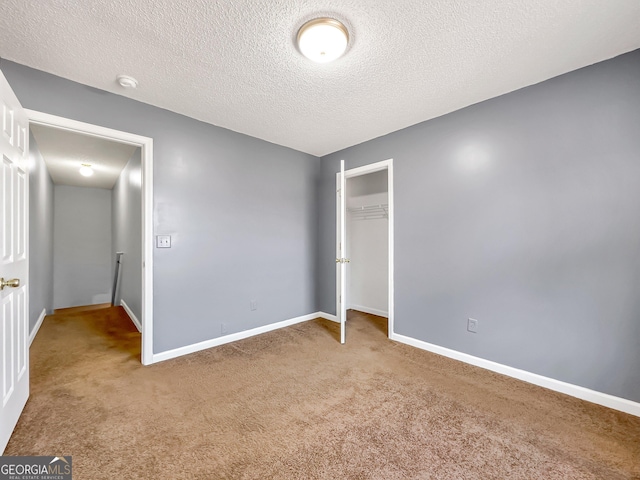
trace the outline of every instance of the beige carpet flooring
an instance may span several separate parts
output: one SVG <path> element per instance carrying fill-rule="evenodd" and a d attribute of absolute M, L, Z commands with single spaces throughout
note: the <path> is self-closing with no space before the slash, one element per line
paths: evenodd
<path fill-rule="evenodd" d="M 139 364 L 139 335 L 120 307 L 81 313 L 62 313 L 47 317 L 31 349 L 31 396 L 7 449 L 5 455 L 73 455 L 74 479 L 545 479 L 640 479 L 640 419 L 390 341 L 386 337 L 386 320 L 350 311 L 347 346 L 339 345 L 337 325 L 320 319 L 147 367 Z"/>

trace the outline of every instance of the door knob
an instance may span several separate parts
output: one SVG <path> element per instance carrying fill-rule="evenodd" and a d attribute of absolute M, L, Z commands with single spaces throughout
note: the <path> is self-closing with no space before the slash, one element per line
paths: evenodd
<path fill-rule="evenodd" d="M 5 280 L 4 278 L 0 278 L 0 290 L 2 290 L 6 287 L 11 287 L 15 288 L 20 286 L 20 280 L 16 278 L 16 279 Z"/>

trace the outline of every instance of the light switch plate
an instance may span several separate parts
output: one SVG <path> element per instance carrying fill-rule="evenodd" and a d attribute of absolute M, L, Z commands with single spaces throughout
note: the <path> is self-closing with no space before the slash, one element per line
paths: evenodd
<path fill-rule="evenodd" d="M 156 238 L 156 247 L 159 248 L 171 248 L 171 236 L 169 235 L 157 235 Z"/>

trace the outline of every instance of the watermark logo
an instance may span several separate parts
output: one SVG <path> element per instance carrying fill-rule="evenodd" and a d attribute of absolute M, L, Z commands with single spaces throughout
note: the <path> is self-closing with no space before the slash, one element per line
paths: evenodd
<path fill-rule="evenodd" d="M 0 459 L 0 480 L 72 480 L 72 456 L 2 456 Z"/>

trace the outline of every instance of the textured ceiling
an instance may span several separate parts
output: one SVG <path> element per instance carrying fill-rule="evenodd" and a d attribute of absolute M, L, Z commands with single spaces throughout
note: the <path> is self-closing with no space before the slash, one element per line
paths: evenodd
<path fill-rule="evenodd" d="M 121 172 L 132 156 L 137 147 L 95 137 L 44 126 L 31 124 L 30 128 L 54 184 L 111 189 L 113 188 Z M 78 172 L 83 163 L 91 164 L 95 174 L 90 177 L 84 177 Z"/>
<path fill-rule="evenodd" d="M 136 99 L 230 129 L 316 155 L 323 155 L 490 98 L 640 47 L 640 0 L 369 0 L 254 0 L 232 1 L 191 0 L 1 0 L 0 5 L 0 56 L 59 76 Z M 298 53 L 293 40 L 302 23 L 317 16 L 331 16 L 342 21 L 352 34 L 346 55 L 332 64 L 314 64 Z M 122 72 L 138 79 L 139 89 L 129 92 L 116 85 L 114 77 Z"/>

